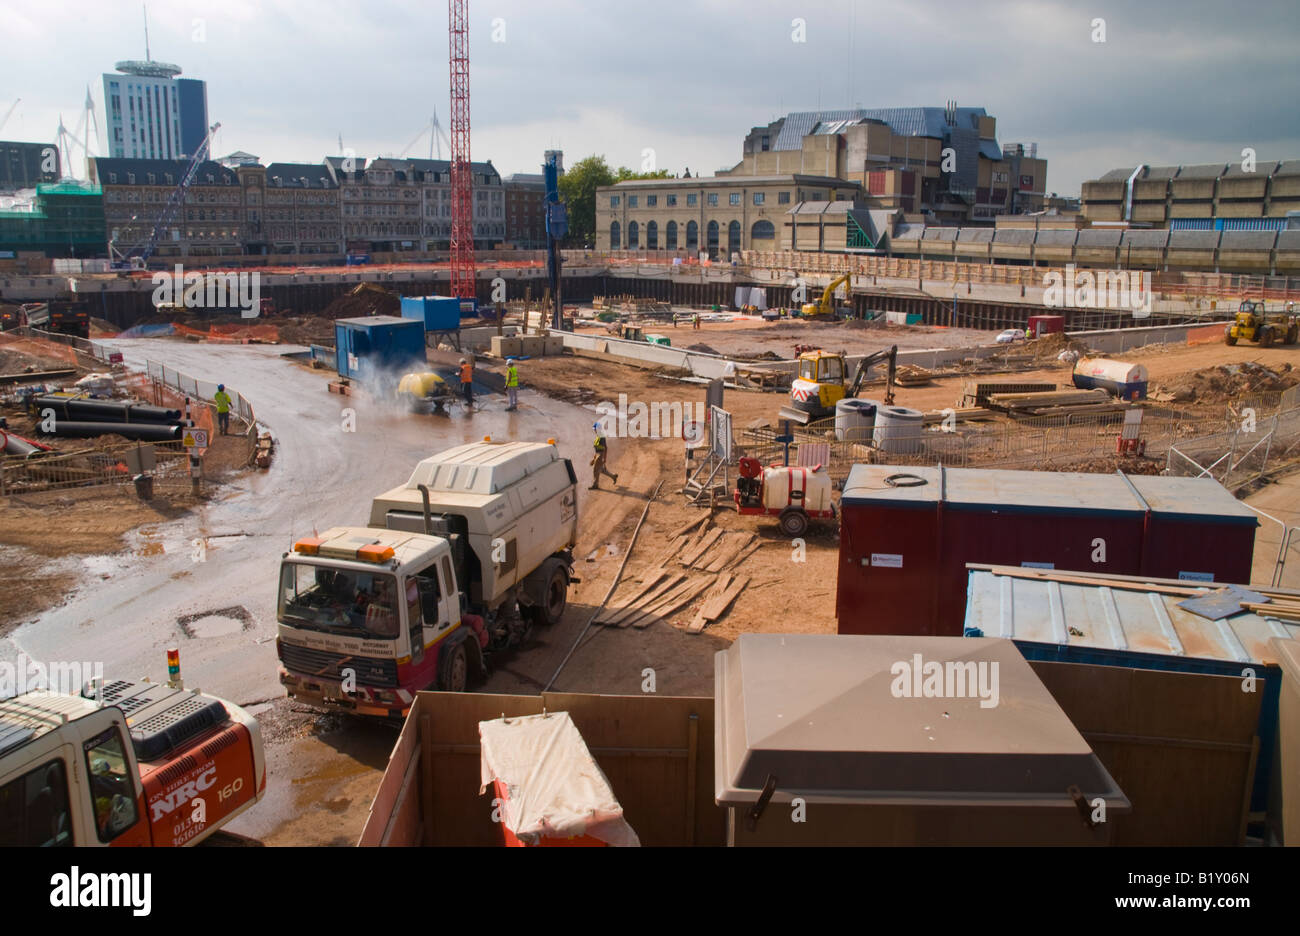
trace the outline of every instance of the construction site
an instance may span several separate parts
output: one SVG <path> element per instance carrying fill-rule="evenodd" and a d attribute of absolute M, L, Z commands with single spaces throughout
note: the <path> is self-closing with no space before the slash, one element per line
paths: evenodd
<path fill-rule="evenodd" d="M 1151 270 L 1140 300 L 1062 308 L 1048 286 L 1066 267 L 794 251 L 743 251 L 725 262 L 560 249 L 567 223 L 555 159 L 545 163 L 547 251 L 484 259 L 473 250 L 465 0 L 450 4 L 452 250 L 445 261 L 356 267 L 264 266 L 243 308 L 226 299 L 247 268 L 196 264 L 169 300 L 158 301 L 160 223 L 105 270 L 0 277 L 0 595 L 0 676 L 36 661 L 93 660 L 94 675 L 74 687 L 0 685 L 0 844 L 315 846 L 1058 846 L 1270 848 L 1300 843 L 1300 279 L 1286 276 Z"/>

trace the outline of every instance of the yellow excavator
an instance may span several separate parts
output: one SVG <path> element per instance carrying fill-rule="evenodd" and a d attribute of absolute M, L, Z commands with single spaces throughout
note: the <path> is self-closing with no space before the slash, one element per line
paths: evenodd
<path fill-rule="evenodd" d="M 780 417 L 805 425 L 813 421 L 834 415 L 836 404 L 845 397 L 856 398 L 870 368 L 877 363 L 888 362 L 884 402 L 893 406 L 896 374 L 897 345 L 865 356 L 860 362 L 852 381 L 846 387 L 846 368 L 844 355 L 820 350 L 802 353 L 799 357 L 799 374 L 792 382 L 790 405 L 780 409 Z"/>
<path fill-rule="evenodd" d="M 851 274 L 845 274 L 833 280 L 827 286 L 818 302 L 803 304 L 801 311 L 802 318 L 835 318 L 836 310 L 834 303 L 834 295 L 840 285 L 846 285 L 846 295 L 851 294 Z"/>

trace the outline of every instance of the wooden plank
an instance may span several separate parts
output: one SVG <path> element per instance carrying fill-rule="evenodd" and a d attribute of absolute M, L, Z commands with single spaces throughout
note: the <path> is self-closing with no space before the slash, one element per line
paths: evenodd
<path fill-rule="evenodd" d="M 715 579 L 706 576 L 694 582 L 689 589 L 678 597 L 662 603 L 656 608 L 655 613 L 660 616 L 666 616 L 690 605 L 715 583 Z"/>
<path fill-rule="evenodd" d="M 704 571 L 711 572 L 718 572 L 730 565 L 735 559 L 755 538 L 754 533 L 746 532 L 730 537 L 730 543 L 724 548 L 717 551 L 713 561 L 704 566 Z"/>
<path fill-rule="evenodd" d="M 707 533 L 701 542 L 681 556 L 680 561 L 683 566 L 690 567 L 711 548 L 714 543 L 726 532 L 721 528 L 715 528 Z"/>
<path fill-rule="evenodd" d="M 609 610 L 616 611 L 628 607 L 635 603 L 648 592 L 664 577 L 669 574 L 668 570 L 659 566 L 653 566 L 646 570 L 637 581 L 638 586 L 624 601 Z"/>
<path fill-rule="evenodd" d="M 743 589 L 747 586 L 750 580 L 748 576 L 740 576 L 735 578 L 722 594 L 711 598 L 699 612 L 687 631 L 691 633 L 699 633 L 711 622 L 721 617 Z"/>
<path fill-rule="evenodd" d="M 740 568 L 748 557 L 761 548 L 763 544 L 762 541 L 757 541 L 748 546 L 739 554 L 735 558 L 730 564 L 730 568 Z"/>
<path fill-rule="evenodd" d="M 667 550 L 656 560 L 656 565 L 662 565 L 680 553 L 687 543 L 689 538 L 683 534 L 672 539 Z"/>
<path fill-rule="evenodd" d="M 706 577 L 704 580 L 688 579 L 660 597 L 644 605 L 640 613 L 630 616 L 623 626 L 643 628 L 665 614 L 691 600 L 709 585 L 710 581 Z"/>
<path fill-rule="evenodd" d="M 701 523 L 711 519 L 711 513 L 705 513 L 677 530 L 672 534 L 672 538 L 681 537 L 686 535 Z"/>
<path fill-rule="evenodd" d="M 678 584 L 686 575 L 679 573 L 673 573 L 661 583 L 639 599 L 636 603 L 628 605 L 616 610 L 613 615 L 601 615 L 601 622 L 608 626 L 627 626 L 626 621 L 640 612 L 646 603 L 666 593 Z"/>
<path fill-rule="evenodd" d="M 705 597 L 702 605 L 696 616 L 688 627 L 688 631 L 694 633 L 699 631 L 707 622 L 701 616 L 704 606 L 707 606 L 710 602 L 724 593 L 735 577 L 729 572 L 723 572 L 716 580 L 713 587 Z"/>

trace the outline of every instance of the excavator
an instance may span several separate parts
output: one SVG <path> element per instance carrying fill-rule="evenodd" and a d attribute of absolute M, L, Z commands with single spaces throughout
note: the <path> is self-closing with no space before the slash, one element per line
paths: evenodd
<path fill-rule="evenodd" d="M 897 345 L 864 357 L 859 363 L 853 378 L 846 388 L 845 379 L 846 367 L 844 354 L 818 350 L 804 353 L 799 356 L 799 373 L 792 383 L 790 406 L 780 409 L 780 417 L 805 425 L 812 421 L 834 415 L 836 405 L 841 399 L 857 397 L 871 367 L 882 362 L 888 363 L 884 403 L 893 405 L 896 374 Z"/>
<path fill-rule="evenodd" d="M 846 285 L 846 294 L 851 292 L 851 274 L 845 274 L 833 280 L 827 286 L 818 302 L 803 304 L 801 311 L 801 317 L 813 319 L 835 317 L 836 311 L 834 303 L 834 295 L 840 285 Z"/>

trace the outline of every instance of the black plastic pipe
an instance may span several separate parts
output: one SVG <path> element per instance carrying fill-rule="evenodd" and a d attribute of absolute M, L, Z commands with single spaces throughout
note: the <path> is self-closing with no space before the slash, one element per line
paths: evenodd
<path fill-rule="evenodd" d="M 46 396 L 34 396 L 30 404 L 34 410 L 53 409 L 57 418 L 86 421 L 107 421 L 129 423 L 167 423 L 180 422 L 182 415 L 180 411 L 150 405 L 86 399 L 74 399 Z"/>
<path fill-rule="evenodd" d="M 109 434 L 116 434 L 128 439 L 144 441 L 168 441 L 180 439 L 182 435 L 182 427 L 178 425 L 166 425 L 155 423 L 126 423 L 79 421 L 73 421 L 56 418 L 53 422 L 52 431 L 45 434 L 70 438 L 86 438 Z"/>

